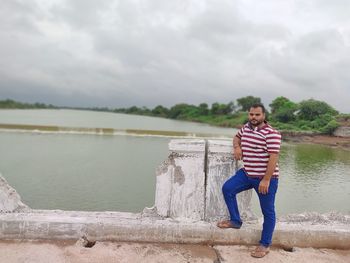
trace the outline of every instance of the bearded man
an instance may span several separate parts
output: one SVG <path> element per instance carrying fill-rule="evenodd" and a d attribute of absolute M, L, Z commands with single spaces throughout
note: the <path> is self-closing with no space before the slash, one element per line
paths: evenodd
<path fill-rule="evenodd" d="M 264 220 L 260 243 L 251 254 L 254 257 L 263 257 L 269 253 L 269 248 L 271 244 L 276 221 L 275 206 L 275 197 L 278 186 L 278 179 L 279 175 L 278 160 L 281 142 L 281 134 L 267 123 L 265 119 L 265 107 L 261 104 L 255 104 L 250 107 L 248 115 L 249 120 L 238 132 L 233 138 L 234 158 L 237 160 L 243 160 L 244 167 L 236 172 L 236 174 L 226 181 L 222 188 L 223 195 L 230 215 L 230 219 L 218 222 L 217 226 L 221 228 L 233 228 L 238 229 L 242 226 L 242 222 L 237 204 L 236 195 L 241 192 L 254 188 L 258 196 Z"/>

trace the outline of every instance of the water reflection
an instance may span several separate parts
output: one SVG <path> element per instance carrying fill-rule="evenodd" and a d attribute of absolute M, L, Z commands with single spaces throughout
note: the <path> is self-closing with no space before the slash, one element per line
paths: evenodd
<path fill-rule="evenodd" d="M 307 211 L 325 212 L 338 211 L 343 213 L 350 214 L 350 156 L 349 151 L 329 147 L 320 145 L 302 144 L 291 144 L 283 143 L 280 155 L 280 172 L 279 187 L 276 200 L 276 206 L 277 214 L 281 215 L 289 213 L 299 213 Z M 253 194 L 253 210 L 257 215 L 261 215 L 258 200 Z"/>
<path fill-rule="evenodd" d="M 334 152 L 332 148 L 319 145 L 297 145 L 294 149 L 295 157 L 295 161 L 296 171 L 298 175 L 308 177 L 322 177 L 324 169 L 326 169 L 336 161 L 336 157 Z"/>
<path fill-rule="evenodd" d="M 280 192 L 277 201 L 277 206 L 281 213 L 292 212 L 315 211 L 323 212 L 334 211 L 341 211 L 346 213 L 350 213 L 350 208 L 348 201 L 344 202 L 344 199 L 348 199 L 350 192 L 350 157 L 348 151 L 342 150 L 320 145 L 302 144 L 295 145 L 289 144 L 285 144 L 281 150 L 280 163 L 281 175 L 279 189 Z"/>

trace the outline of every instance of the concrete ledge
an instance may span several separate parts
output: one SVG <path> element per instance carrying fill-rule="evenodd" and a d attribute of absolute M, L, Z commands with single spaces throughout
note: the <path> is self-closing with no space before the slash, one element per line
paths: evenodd
<path fill-rule="evenodd" d="M 0 214 L 0 239 L 31 239 L 38 240 L 78 239 L 85 235 L 89 240 L 108 241 L 150 242 L 171 243 L 187 243 L 194 244 L 198 243 L 217 244 L 237 244 L 246 245 L 257 244 L 261 231 L 261 222 L 256 221 L 245 224 L 240 230 L 230 229 L 223 230 L 216 227 L 215 224 L 202 221 L 189 221 L 170 219 L 163 219 L 152 216 L 144 217 L 140 214 L 117 212 L 85 212 L 42 210 L 35 210 L 25 213 L 12 213 Z M 350 226 L 347 222 L 343 223 L 339 222 L 323 223 L 318 224 L 314 222 L 278 222 L 274 235 L 273 245 L 285 247 L 304 247 L 350 249 Z"/>

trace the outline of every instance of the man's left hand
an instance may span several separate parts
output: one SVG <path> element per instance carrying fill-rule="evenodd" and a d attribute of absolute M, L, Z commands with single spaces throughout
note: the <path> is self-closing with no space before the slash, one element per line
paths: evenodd
<path fill-rule="evenodd" d="M 267 194 L 268 192 L 270 181 L 271 180 L 262 179 L 260 182 L 258 189 L 258 192 L 262 194 Z"/>

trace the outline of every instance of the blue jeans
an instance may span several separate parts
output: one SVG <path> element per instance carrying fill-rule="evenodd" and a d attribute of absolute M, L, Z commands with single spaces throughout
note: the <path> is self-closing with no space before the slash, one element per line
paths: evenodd
<path fill-rule="evenodd" d="M 240 192 L 254 188 L 259 198 L 261 210 L 264 217 L 263 229 L 261 236 L 260 244 L 266 247 L 270 246 L 272 239 L 273 232 L 275 227 L 276 220 L 275 209 L 275 196 L 277 191 L 278 185 L 278 178 L 271 178 L 269 188 L 267 194 L 260 194 L 258 191 L 259 184 L 262 179 L 248 177 L 243 169 L 241 169 L 236 172 L 236 174 L 226 181 L 223 186 L 222 189 L 225 201 L 229 211 L 230 217 L 231 222 L 239 228 L 242 224 L 237 204 L 236 195 Z"/>

